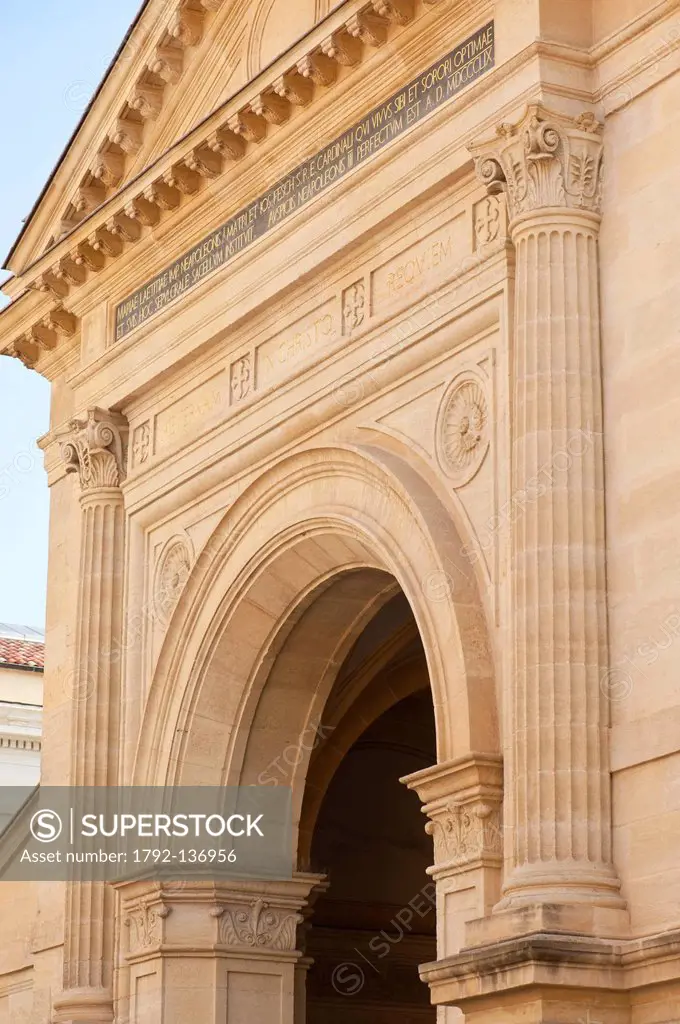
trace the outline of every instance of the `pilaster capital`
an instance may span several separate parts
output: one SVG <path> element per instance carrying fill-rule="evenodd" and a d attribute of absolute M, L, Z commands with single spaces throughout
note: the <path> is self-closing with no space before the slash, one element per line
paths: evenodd
<path fill-rule="evenodd" d="M 523 215 L 537 213 L 543 210 L 578 210 L 599 215 L 601 207 L 602 177 L 602 124 L 589 112 L 585 112 L 575 119 L 550 111 L 538 104 L 528 106 L 521 120 L 514 124 L 502 123 L 497 127 L 495 138 L 468 147 L 474 158 L 477 176 L 490 194 L 506 193 L 510 216 L 513 220 Z"/>
<path fill-rule="evenodd" d="M 232 955 L 239 959 L 253 954 L 260 958 L 295 960 L 300 957 L 298 928 L 303 925 L 319 892 L 327 887 L 324 877 L 316 874 L 296 873 L 291 878 L 272 880 L 215 879 L 211 881 L 195 879 L 132 879 L 114 883 L 121 896 L 121 922 L 129 927 L 127 958 L 131 959 L 161 951 L 166 943 L 175 950 L 191 942 L 192 950 L 212 951 L 218 944 L 226 955 Z"/>
<path fill-rule="evenodd" d="M 423 803 L 422 810 L 430 819 L 425 828 L 433 839 L 435 864 L 428 872 L 436 878 L 465 871 L 472 867 L 499 866 L 503 849 L 501 815 L 503 788 L 503 770 L 500 756 L 485 754 L 472 754 L 467 757 L 439 764 L 400 779 L 410 789 L 415 790 Z"/>
<path fill-rule="evenodd" d="M 126 476 L 126 466 L 128 429 L 127 420 L 120 414 L 95 407 L 87 410 L 85 418 L 70 420 L 61 442 L 61 454 L 67 472 L 78 472 L 83 496 L 101 489 L 119 488 Z"/>

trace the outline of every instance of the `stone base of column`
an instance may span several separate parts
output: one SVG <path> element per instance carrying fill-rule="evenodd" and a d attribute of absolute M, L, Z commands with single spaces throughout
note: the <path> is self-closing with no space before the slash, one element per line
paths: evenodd
<path fill-rule="evenodd" d="M 464 1015 L 465 1024 L 570 1024 L 631 1024 L 633 1007 L 645 1006 L 644 1019 L 650 1021 L 675 1020 L 680 999 L 680 929 L 642 938 L 620 938 L 621 911 L 601 907 L 547 906 L 527 907 L 467 923 L 465 947 L 454 955 L 420 967 L 421 979 L 429 984 L 433 1005 L 458 1008 Z"/>
<path fill-rule="evenodd" d="M 80 988 L 66 991 L 54 999 L 52 1020 L 53 1024 L 111 1024 L 114 1018 L 112 993 L 106 990 L 97 988 Z"/>
<path fill-rule="evenodd" d="M 630 1004 L 616 942 L 610 939 L 597 939 L 575 934 L 534 931 L 486 945 L 466 947 L 457 955 L 420 967 L 421 978 L 429 984 L 434 1005 L 454 1005 L 463 1011 L 466 1024 L 532 1024 L 630 1024 Z"/>
<path fill-rule="evenodd" d="M 563 860 L 521 865 L 514 870 L 503 886 L 502 898 L 495 909 L 502 910 L 537 904 L 587 904 L 625 911 L 626 904 L 620 892 L 621 884 L 612 865 Z"/>

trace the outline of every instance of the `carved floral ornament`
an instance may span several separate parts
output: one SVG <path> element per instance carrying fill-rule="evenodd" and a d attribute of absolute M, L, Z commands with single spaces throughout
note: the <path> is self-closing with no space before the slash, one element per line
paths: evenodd
<path fill-rule="evenodd" d="M 219 919 L 219 941 L 225 945 L 262 948 L 283 951 L 295 950 L 296 940 L 296 928 L 304 920 L 301 914 L 285 909 L 274 908 L 259 896 L 247 905 L 230 905 L 218 907 L 215 914 Z"/>
<path fill-rule="evenodd" d="M 444 396 L 439 412 L 437 428 L 437 448 L 440 462 L 447 475 L 452 478 L 455 487 L 459 487 L 469 482 L 479 470 L 486 456 L 490 442 L 489 415 L 488 403 L 484 383 L 477 373 L 471 370 L 459 374 Z"/>
<path fill-rule="evenodd" d="M 134 954 L 159 945 L 162 941 L 163 920 L 169 915 L 171 908 L 161 905 L 142 904 L 130 909 L 124 920 L 125 925 L 130 929 L 129 948 L 129 953 Z"/>
<path fill-rule="evenodd" d="M 602 126 L 592 113 L 586 112 L 574 120 L 552 112 L 538 105 L 531 105 L 517 124 L 502 123 L 496 130 L 496 138 L 470 147 L 478 177 L 491 195 L 505 192 L 511 218 L 545 208 L 579 209 L 599 214 L 601 206 L 602 176 Z"/>
<path fill-rule="evenodd" d="M 88 409 L 84 419 L 73 419 L 69 423 L 60 449 L 67 473 L 78 472 L 82 491 L 86 493 L 101 489 L 118 488 L 125 477 L 126 456 L 128 430 L 125 418 L 119 414 L 99 408 Z"/>
<path fill-rule="evenodd" d="M 431 821 L 425 827 L 426 832 L 433 837 L 435 863 L 436 867 L 459 865 L 467 865 L 482 858 L 500 856 L 503 848 L 500 812 L 500 807 L 487 802 L 479 802 L 469 805 L 452 802 Z"/>

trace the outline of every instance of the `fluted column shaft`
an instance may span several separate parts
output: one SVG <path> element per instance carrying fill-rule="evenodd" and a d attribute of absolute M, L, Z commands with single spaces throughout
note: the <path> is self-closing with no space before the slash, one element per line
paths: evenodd
<path fill-rule="evenodd" d="M 127 430 L 122 417 L 97 409 L 88 411 L 87 419 L 70 423 L 71 433 L 61 448 L 68 472 L 79 472 L 81 488 L 80 502 L 82 511 L 79 591 L 77 612 L 74 698 L 72 728 L 71 785 L 75 787 L 115 786 L 118 782 L 120 698 L 120 662 L 111 656 L 112 649 L 119 649 L 123 614 L 124 507 L 120 484 L 123 479 Z M 65 917 L 63 992 L 55 1001 L 55 1022 L 100 1022 L 113 1020 L 112 978 L 114 929 L 114 892 L 107 884 L 84 877 L 67 885 Z"/>
<path fill-rule="evenodd" d="M 513 369 L 511 474 L 513 511 L 511 541 L 514 654 L 512 706 L 513 869 L 504 886 L 504 906 L 533 902 L 594 902 L 620 907 L 619 886 L 611 861 L 611 819 L 606 700 L 600 687 L 607 661 L 604 505 L 598 253 L 601 148 L 600 127 L 590 114 L 573 121 L 532 106 L 518 126 L 501 125 L 498 139 L 477 149 L 477 171 L 491 192 L 507 192 L 516 257 Z"/>

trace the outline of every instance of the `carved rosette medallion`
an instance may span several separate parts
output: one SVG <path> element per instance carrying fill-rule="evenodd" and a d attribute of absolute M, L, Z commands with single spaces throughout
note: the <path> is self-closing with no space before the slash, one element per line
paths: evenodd
<path fill-rule="evenodd" d="M 301 914 L 284 909 L 274 908 L 260 897 L 247 904 L 228 905 L 220 907 L 219 922 L 219 942 L 228 946 L 254 947 L 282 951 L 293 951 L 296 947 L 296 931 L 303 918 Z"/>
<path fill-rule="evenodd" d="M 443 468 L 456 487 L 462 486 L 471 480 L 480 468 L 489 449 L 490 439 L 488 402 L 483 382 L 477 374 L 469 371 L 458 376 L 445 395 L 440 408 L 437 429 L 437 446 L 439 458 Z"/>
<path fill-rule="evenodd" d="M 84 419 L 74 419 L 69 422 L 65 438 L 61 444 L 61 453 L 67 473 L 78 473 L 82 492 L 87 493 L 102 489 L 118 488 L 125 477 L 128 431 L 127 422 L 122 415 L 99 408 L 88 409 Z"/>
<path fill-rule="evenodd" d="M 495 139 L 469 147 L 474 157 L 477 176 L 491 195 L 505 193 L 512 218 L 546 208 L 561 208 L 578 209 L 599 214 L 601 206 L 602 180 L 602 126 L 589 111 L 572 120 L 537 105 L 530 105 L 521 121 L 515 124 L 503 123 L 497 129 Z"/>
<path fill-rule="evenodd" d="M 191 567 L 191 555 L 187 544 L 184 539 L 178 538 L 169 544 L 161 556 L 157 567 L 154 591 L 156 612 L 161 623 L 167 624 L 189 575 Z"/>

